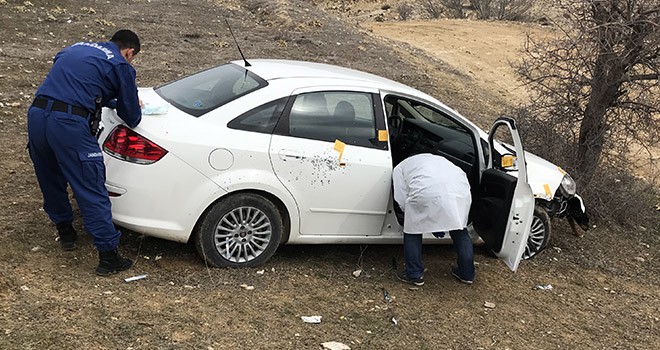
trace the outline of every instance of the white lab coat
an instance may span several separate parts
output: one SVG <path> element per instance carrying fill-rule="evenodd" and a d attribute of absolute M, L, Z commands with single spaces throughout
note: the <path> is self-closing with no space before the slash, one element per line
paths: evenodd
<path fill-rule="evenodd" d="M 394 198 L 405 214 L 404 232 L 410 234 L 417 234 L 448 231 L 462 229 L 467 226 L 471 200 L 470 186 L 464 171 L 443 157 L 431 154 L 425 153 L 409 157 L 396 166 L 393 171 Z"/>

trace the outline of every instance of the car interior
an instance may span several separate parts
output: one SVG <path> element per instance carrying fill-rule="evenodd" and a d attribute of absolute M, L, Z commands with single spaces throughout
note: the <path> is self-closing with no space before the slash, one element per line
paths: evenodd
<path fill-rule="evenodd" d="M 389 127 L 393 167 L 408 157 L 421 153 L 430 153 L 445 157 L 465 172 L 471 187 L 472 205 L 469 220 L 488 246 L 495 252 L 500 251 L 511 205 L 515 190 L 517 178 L 497 169 L 487 169 L 480 177 L 476 146 L 476 142 L 482 142 L 484 152 L 488 152 L 488 145 L 481 140 L 475 140 L 471 131 L 446 114 L 415 101 L 388 95 L 385 100 L 385 104 Z M 398 221 L 403 224 L 403 212 L 394 201 L 394 208 Z M 494 162 L 500 162 L 498 157 Z"/>
<path fill-rule="evenodd" d="M 418 102 L 393 96 L 388 96 L 385 101 L 386 110 L 390 132 L 390 140 L 392 149 L 393 167 L 410 156 L 421 153 L 429 153 L 443 156 L 462 169 L 466 174 L 472 188 L 477 188 L 479 176 L 479 169 L 475 141 L 471 132 L 466 128 L 439 111 L 426 107 Z"/>

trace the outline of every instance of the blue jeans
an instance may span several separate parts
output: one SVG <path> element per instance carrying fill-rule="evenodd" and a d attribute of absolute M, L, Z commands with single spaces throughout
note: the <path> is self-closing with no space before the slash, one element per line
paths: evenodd
<path fill-rule="evenodd" d="M 450 231 L 449 233 L 452 239 L 455 250 L 457 254 L 457 259 L 458 273 L 461 278 L 465 280 L 474 280 L 475 274 L 473 246 L 466 227 L 463 229 Z M 423 278 L 424 268 L 422 260 L 422 234 L 408 234 L 404 232 L 404 249 L 405 271 L 408 278 Z M 440 232 L 434 232 L 433 235 L 438 238 L 444 237 L 444 233 Z"/>
<path fill-rule="evenodd" d="M 424 268 L 422 261 L 422 234 L 409 234 L 404 232 L 404 238 L 403 243 L 404 249 L 405 271 L 406 277 L 414 279 L 423 278 Z"/>
<path fill-rule="evenodd" d="M 454 230 L 449 232 L 452 239 L 455 250 L 457 254 L 457 259 L 458 273 L 459 277 L 465 280 L 474 280 L 475 276 L 473 245 L 468 233 L 467 228 L 460 230 Z"/>

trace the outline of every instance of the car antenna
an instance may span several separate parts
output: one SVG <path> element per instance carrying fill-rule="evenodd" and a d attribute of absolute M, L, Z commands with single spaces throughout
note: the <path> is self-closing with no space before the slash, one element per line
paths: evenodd
<path fill-rule="evenodd" d="M 244 61 L 246 67 L 250 67 L 251 65 L 246 59 L 237 41 L 231 28 L 227 19 L 225 18 L 224 18 L 229 30 L 232 37 L 235 42 L 239 52 L 241 56 Z"/>

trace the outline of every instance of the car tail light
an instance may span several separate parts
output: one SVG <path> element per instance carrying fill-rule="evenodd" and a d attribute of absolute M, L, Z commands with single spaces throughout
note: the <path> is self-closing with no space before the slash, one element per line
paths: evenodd
<path fill-rule="evenodd" d="M 113 130 L 107 138 L 103 145 L 103 150 L 107 153 L 116 158 L 126 161 L 138 164 L 151 164 L 161 159 L 168 151 L 134 131 L 122 125 L 120 125 Z"/>

